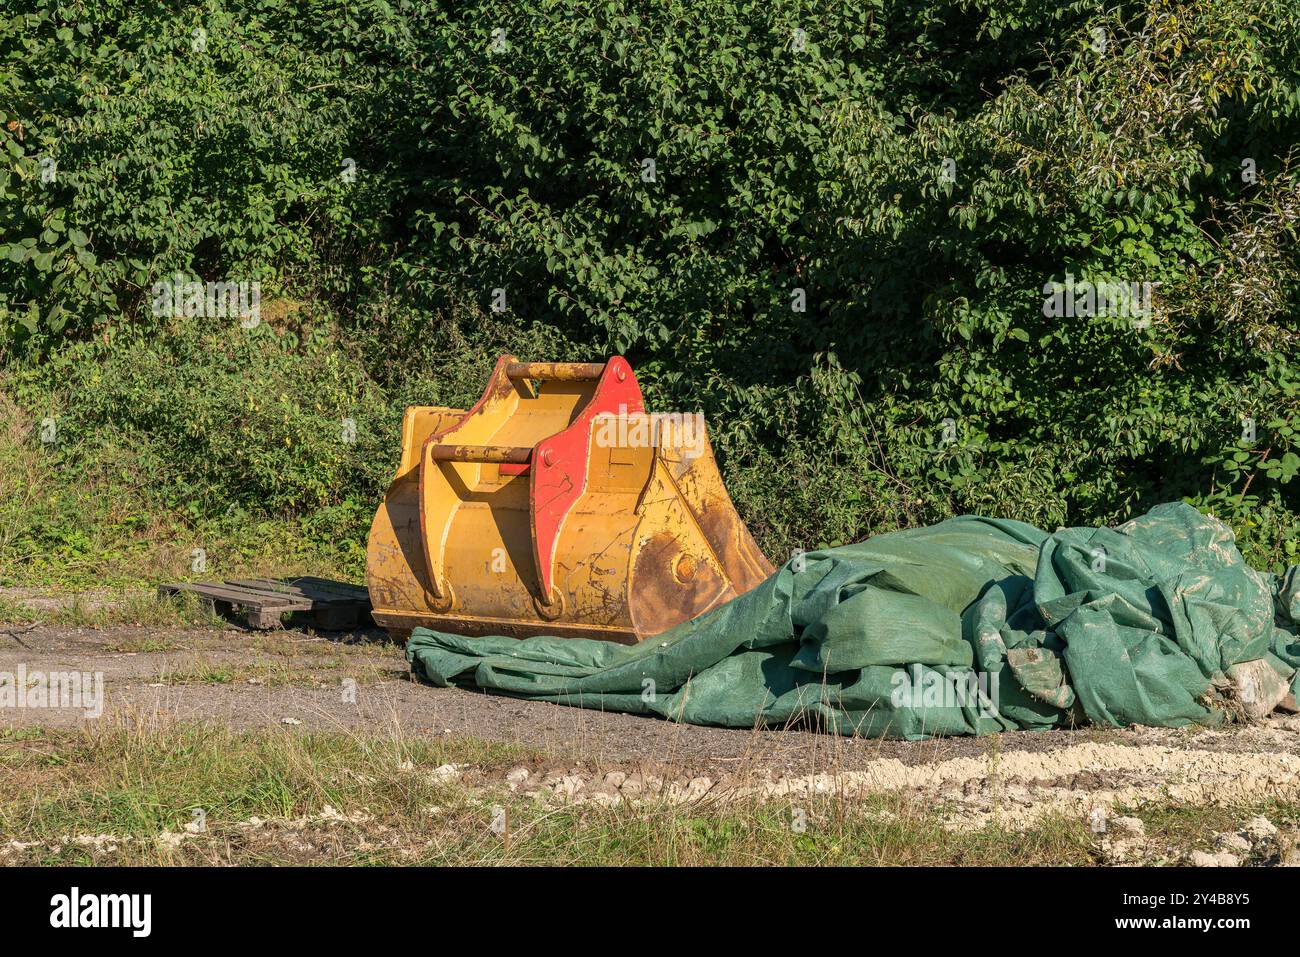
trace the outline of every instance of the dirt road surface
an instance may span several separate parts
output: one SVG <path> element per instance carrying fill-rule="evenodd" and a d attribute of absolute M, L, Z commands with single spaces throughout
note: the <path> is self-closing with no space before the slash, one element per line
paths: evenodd
<path fill-rule="evenodd" d="M 1300 719 L 1276 718 L 1262 725 L 1221 730 L 1088 729 L 914 742 L 851 739 L 800 730 L 736 730 L 679 725 L 657 719 L 562 707 L 455 689 L 433 688 L 411 682 L 403 652 L 378 632 L 326 635 L 297 630 L 253 634 L 238 628 L 113 627 L 104 629 L 0 625 L 0 673 L 73 671 L 103 673 L 106 714 L 215 723 L 238 729 L 277 728 L 289 733 L 334 730 L 468 737 L 517 745 L 532 758 L 510 778 L 510 787 L 571 799 L 615 797 L 625 778 L 658 781 L 684 801 L 700 791 L 790 798 L 821 793 L 856 795 L 905 790 L 951 807 L 953 826 L 1031 822 L 1050 809 L 1083 815 L 1157 798 L 1187 802 L 1290 800 L 1300 796 Z M 75 709 L 0 708 L 0 727 L 74 727 L 98 720 Z"/>

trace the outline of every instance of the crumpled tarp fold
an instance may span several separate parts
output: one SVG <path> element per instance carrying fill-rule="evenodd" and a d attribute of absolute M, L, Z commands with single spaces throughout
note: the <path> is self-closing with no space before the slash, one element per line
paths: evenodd
<path fill-rule="evenodd" d="M 1068 528 L 1049 534 L 1022 522 L 962 516 L 929 527 L 882 534 L 864 542 L 797 555 L 757 589 L 636 647 L 572 638 L 463 637 L 421 628 L 412 633 L 406 652 L 416 678 L 438 685 L 459 685 L 580 707 L 656 715 L 686 723 L 740 727 L 813 723 L 836 733 L 912 739 L 1080 724 L 1181 726 L 1219 724 L 1243 714 L 1260 682 L 1235 683 L 1228 669 L 1267 660 L 1280 694 L 1292 689 L 1300 659 L 1300 575 L 1258 572 L 1245 563 L 1227 526 L 1183 503 L 1170 503 L 1115 528 Z"/>

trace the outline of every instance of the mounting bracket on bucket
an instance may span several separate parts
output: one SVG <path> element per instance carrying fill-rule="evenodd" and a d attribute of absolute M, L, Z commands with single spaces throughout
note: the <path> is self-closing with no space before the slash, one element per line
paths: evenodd
<path fill-rule="evenodd" d="M 434 542 L 444 543 L 456 508 L 444 494 L 445 467 L 434 473 L 441 463 L 496 465 L 499 476 L 514 476 L 528 473 L 530 477 L 529 506 L 533 557 L 538 589 L 534 597 L 544 609 L 560 603 L 554 587 L 556 542 L 565 518 L 586 489 L 592 422 L 597 415 L 643 413 L 644 406 L 639 384 L 626 360 L 617 356 L 604 365 L 588 363 L 522 363 L 503 357 L 499 360 L 483 396 L 462 422 L 429 436 L 423 448 L 428 466 L 420 471 L 427 562 L 435 595 L 442 597 L 446 550 L 427 547 Z M 519 412 L 520 402 L 541 403 L 543 386 L 547 382 L 580 384 L 582 388 L 559 391 L 560 406 L 571 406 L 570 396 L 590 391 L 568 426 L 530 446 L 479 445 L 459 444 L 460 437 L 479 436 L 500 417 L 502 424 Z M 530 400 L 519 396 L 518 385 L 527 380 L 538 384 Z M 534 417 L 551 409 L 528 410 Z"/>

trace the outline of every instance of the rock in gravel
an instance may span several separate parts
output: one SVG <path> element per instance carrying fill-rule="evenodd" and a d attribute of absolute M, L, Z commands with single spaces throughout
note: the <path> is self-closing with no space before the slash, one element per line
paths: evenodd
<path fill-rule="evenodd" d="M 1248 821 L 1244 826 L 1241 833 L 1245 838 L 1253 843 L 1269 839 L 1277 836 L 1277 828 L 1266 818 L 1262 816 L 1256 816 Z"/>
<path fill-rule="evenodd" d="M 171 832 L 165 830 L 158 835 L 157 840 L 158 844 L 162 847 L 169 850 L 179 849 L 187 835 L 183 833 Z"/>
<path fill-rule="evenodd" d="M 625 772 L 615 770 L 607 773 L 603 779 L 603 783 L 611 788 L 618 789 L 622 787 L 628 776 Z"/>
<path fill-rule="evenodd" d="M 581 791 L 585 790 L 585 783 L 579 775 L 565 775 L 556 784 L 554 788 L 555 793 L 569 799 L 571 799 Z"/>
<path fill-rule="evenodd" d="M 1113 865 L 1128 865 L 1144 863 L 1147 853 L 1148 843 L 1144 840 L 1135 838 L 1126 840 L 1103 839 L 1101 847 L 1102 855 L 1106 863 Z"/>
<path fill-rule="evenodd" d="M 1252 847 L 1251 842 L 1241 833 L 1224 832 L 1216 835 L 1215 846 L 1221 851 L 1237 854 L 1249 854 Z"/>
<path fill-rule="evenodd" d="M 116 852 L 122 840 L 112 835 L 77 835 L 72 838 L 72 842 L 79 846 L 89 848 L 93 853 L 100 854 Z"/>
<path fill-rule="evenodd" d="M 517 767 L 508 772 L 505 779 L 512 790 L 516 788 L 528 780 L 530 773 L 527 768 L 521 767 Z"/>
<path fill-rule="evenodd" d="M 1238 663 L 1228 668 L 1226 674 L 1232 685 L 1232 690 L 1247 718 L 1258 721 L 1266 718 L 1289 693 L 1289 685 L 1266 660 L 1261 658 Z"/>
<path fill-rule="evenodd" d="M 1145 837 L 1145 826 L 1143 821 L 1139 818 L 1127 816 L 1111 818 L 1108 823 L 1110 827 L 1117 829 L 1120 831 L 1136 837 Z"/>
<path fill-rule="evenodd" d="M 1193 851 L 1189 857 L 1188 863 L 1192 866 L 1199 867 L 1236 867 L 1240 865 L 1240 859 L 1236 856 L 1227 852 L 1209 853 L 1202 851 Z"/>
<path fill-rule="evenodd" d="M 459 779 L 467 765 L 463 764 L 444 764 L 434 769 L 431 773 L 431 777 L 435 783 L 447 782 Z"/>
<path fill-rule="evenodd" d="M 624 799 L 618 789 L 602 783 L 587 793 L 587 799 L 602 807 L 613 807 L 622 803 Z"/>
<path fill-rule="evenodd" d="M 1285 867 L 1300 867 L 1300 845 L 1293 836 L 1289 840 L 1282 842 L 1283 845 L 1280 851 L 1278 859 L 1278 865 Z"/>
<path fill-rule="evenodd" d="M 708 793 L 713 785 L 713 781 L 707 777 L 696 777 L 689 782 L 686 789 L 686 800 L 696 800 Z"/>

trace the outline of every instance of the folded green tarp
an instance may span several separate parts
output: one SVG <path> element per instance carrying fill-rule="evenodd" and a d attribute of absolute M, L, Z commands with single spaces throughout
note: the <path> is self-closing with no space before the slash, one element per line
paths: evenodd
<path fill-rule="evenodd" d="M 460 684 L 517 696 L 591 708 L 658 715 L 687 723 L 743 727 L 811 721 L 837 733 L 908 738 L 1056 727 L 1089 721 L 1112 726 L 1218 724 L 1242 712 L 1240 688 L 1226 674 L 1233 666 L 1265 659 L 1282 681 L 1293 683 L 1300 660 L 1300 578 L 1255 571 L 1244 562 L 1229 528 L 1185 504 L 1166 504 L 1116 528 L 1069 528 L 1050 535 L 1022 522 L 963 516 L 926 528 L 884 534 L 860 543 L 798 555 L 754 591 L 636 647 L 585 639 L 465 637 L 416 628 L 406 650 L 416 677 L 437 685 Z"/>

